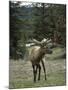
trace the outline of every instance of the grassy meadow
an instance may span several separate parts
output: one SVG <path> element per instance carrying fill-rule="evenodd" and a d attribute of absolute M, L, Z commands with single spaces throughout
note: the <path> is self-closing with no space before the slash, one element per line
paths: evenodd
<path fill-rule="evenodd" d="M 44 80 L 44 76 L 43 69 L 41 69 L 42 73 L 41 71 L 41 80 L 36 82 L 35 84 L 33 81 L 33 74 L 32 67 L 30 61 L 26 60 L 28 61 L 23 60 L 19 60 L 13 61 L 15 60 L 9 60 L 9 88 L 15 88 L 13 89 L 18 88 L 25 88 L 40 87 L 55 86 L 61 86 L 66 85 L 66 67 L 65 63 L 66 65 L 65 61 L 66 63 L 64 56 L 63 58 L 64 53 L 64 49 L 62 48 L 56 47 L 58 48 L 54 48 L 53 53 L 50 55 L 46 55 L 46 59 L 44 60 L 46 69 L 47 76 L 47 80 Z"/>

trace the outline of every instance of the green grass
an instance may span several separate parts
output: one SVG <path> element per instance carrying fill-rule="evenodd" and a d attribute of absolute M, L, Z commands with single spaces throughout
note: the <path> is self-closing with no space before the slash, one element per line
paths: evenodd
<path fill-rule="evenodd" d="M 36 82 L 35 84 L 33 81 L 33 76 L 32 69 L 30 61 L 19 60 L 19 61 L 10 60 L 9 65 L 10 63 L 9 68 L 9 88 L 25 88 L 36 87 L 40 87 L 55 86 L 59 86 L 66 85 L 66 80 L 65 75 L 66 77 L 65 73 L 66 75 L 66 70 L 65 59 L 63 58 L 58 58 L 63 55 L 64 49 L 59 48 L 56 48 L 53 50 L 53 54 L 51 55 L 47 55 L 46 57 L 45 64 L 47 75 L 47 80 L 44 80 L 44 74 L 42 69 L 41 76 L 41 80 Z"/>

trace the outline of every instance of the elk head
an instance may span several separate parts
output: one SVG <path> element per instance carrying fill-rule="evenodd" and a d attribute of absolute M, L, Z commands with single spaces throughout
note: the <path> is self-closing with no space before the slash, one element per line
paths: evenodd
<path fill-rule="evenodd" d="M 41 42 L 36 40 L 37 39 L 34 39 L 32 40 L 34 44 L 33 43 L 34 47 L 35 45 L 40 47 L 43 52 L 45 53 L 46 50 L 46 54 L 52 54 L 52 48 L 51 50 L 52 44 L 52 40 L 50 39 L 46 39 L 44 38 Z M 31 45 L 31 46 L 32 46 L 33 45 Z"/>

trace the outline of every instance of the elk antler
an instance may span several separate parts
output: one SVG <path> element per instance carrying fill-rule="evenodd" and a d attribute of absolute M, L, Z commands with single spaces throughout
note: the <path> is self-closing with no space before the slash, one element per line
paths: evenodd
<path fill-rule="evenodd" d="M 51 40 L 47 40 L 47 44 L 51 42 L 53 40 L 49 39 Z"/>
<path fill-rule="evenodd" d="M 35 39 L 33 39 L 33 43 L 35 43 L 37 45 L 41 45 L 45 44 L 45 45 L 51 42 L 51 39 L 47 39 L 49 38 L 45 39 L 45 37 L 41 42 Z"/>
<path fill-rule="evenodd" d="M 47 37 L 47 39 L 44 38 L 41 42 L 35 39 L 33 39 L 29 42 L 32 42 L 25 46 L 30 46 L 28 47 L 37 45 L 40 46 L 44 46 L 49 43 L 51 42 L 51 38 L 49 41 Z"/>
<path fill-rule="evenodd" d="M 48 40 L 44 38 L 41 42 L 42 43 L 44 43 Z"/>
<path fill-rule="evenodd" d="M 35 39 L 33 39 L 33 42 L 37 44 L 41 44 L 41 42 Z"/>

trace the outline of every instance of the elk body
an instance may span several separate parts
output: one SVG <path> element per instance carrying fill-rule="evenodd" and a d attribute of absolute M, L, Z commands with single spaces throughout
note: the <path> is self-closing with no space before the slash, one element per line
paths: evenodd
<path fill-rule="evenodd" d="M 34 82 L 36 82 L 37 71 L 39 71 L 38 76 L 38 80 L 40 80 L 41 68 L 40 62 L 41 64 L 42 62 L 43 71 L 44 69 L 45 81 L 47 79 L 46 76 L 46 71 L 44 63 L 43 58 L 45 54 L 51 54 L 52 52 L 47 46 L 47 44 L 51 41 L 47 41 L 47 39 L 44 43 L 43 41 L 40 42 L 36 40 L 33 40 L 35 44 L 36 45 L 32 46 L 32 49 L 30 53 L 30 58 L 29 58 L 32 64 L 33 72 L 34 78 Z"/>

